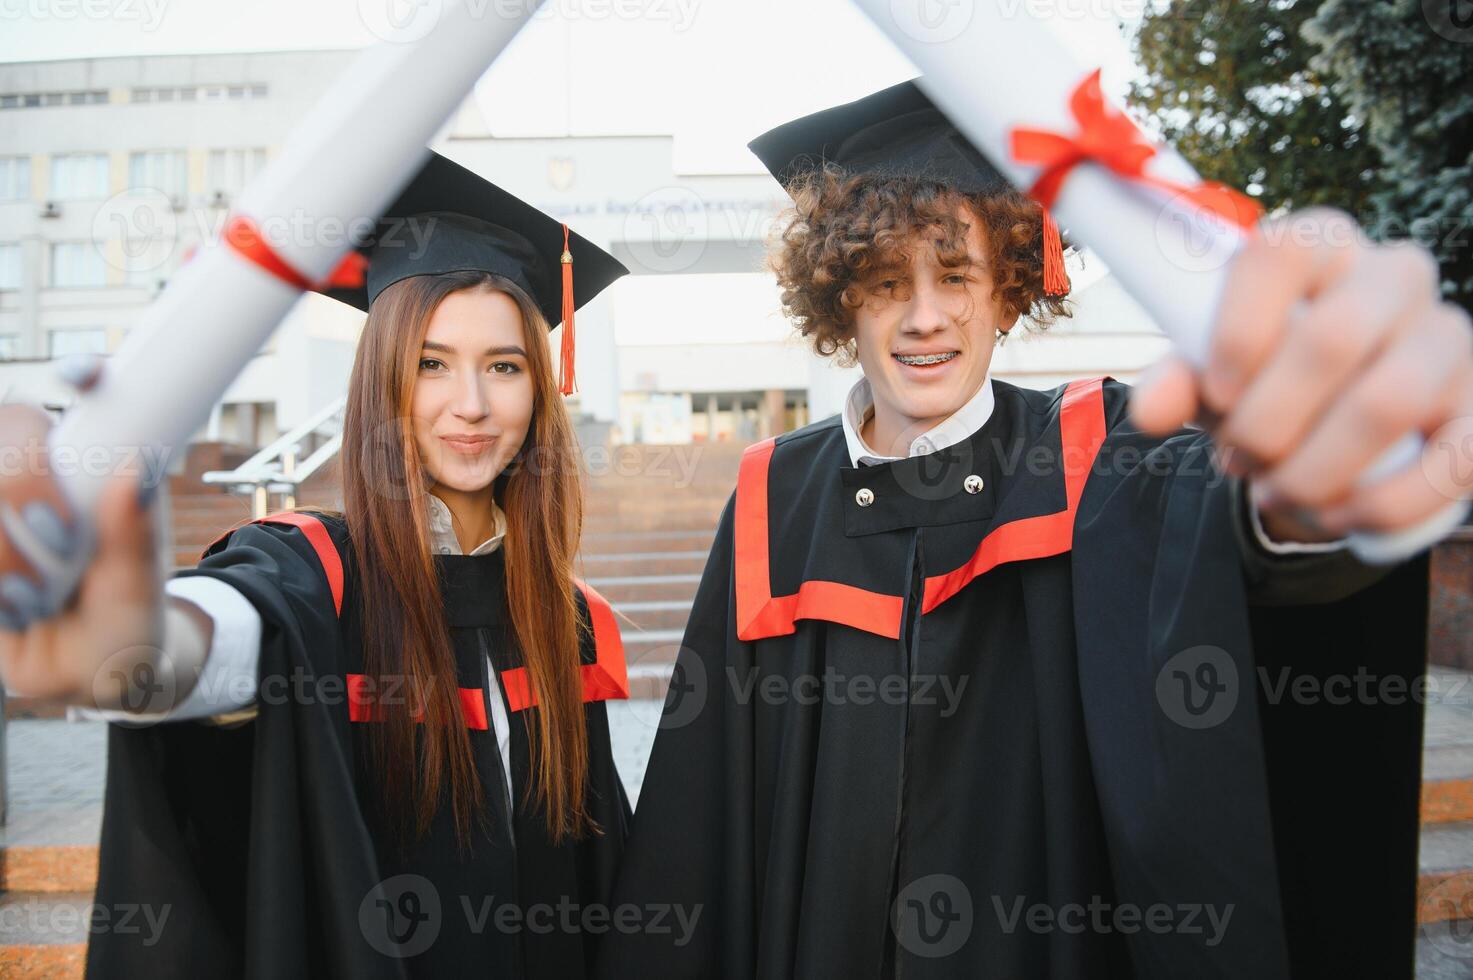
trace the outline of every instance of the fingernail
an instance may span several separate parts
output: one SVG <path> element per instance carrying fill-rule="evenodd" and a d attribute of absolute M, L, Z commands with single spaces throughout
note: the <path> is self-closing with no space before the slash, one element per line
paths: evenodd
<path fill-rule="evenodd" d="M 84 354 L 76 354 L 62 360 L 57 367 L 57 373 L 65 383 L 81 388 L 91 383 L 95 378 L 100 368 L 101 361 L 94 355 Z"/>
<path fill-rule="evenodd" d="M 39 589 L 29 580 L 18 574 L 9 574 L 0 579 L 0 594 L 16 611 L 23 620 L 32 620 L 44 618 L 47 614 L 44 600 Z"/>
<path fill-rule="evenodd" d="M 22 519 L 34 534 L 52 551 L 62 557 L 71 557 L 75 544 L 72 532 L 51 505 L 43 501 L 33 501 L 22 509 Z"/>

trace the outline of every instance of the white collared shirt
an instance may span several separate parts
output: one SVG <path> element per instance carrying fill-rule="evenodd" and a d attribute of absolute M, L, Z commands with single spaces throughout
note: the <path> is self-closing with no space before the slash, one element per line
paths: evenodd
<path fill-rule="evenodd" d="M 447 505 L 431 492 L 427 497 L 427 510 L 433 554 L 458 555 L 463 554 L 459 541 L 453 530 L 453 518 Z M 494 533 L 470 552 L 471 557 L 493 552 L 500 547 L 505 536 L 507 527 L 505 514 L 492 500 Z"/>
<path fill-rule="evenodd" d="M 915 438 L 909 446 L 909 456 L 925 455 L 961 443 L 979 430 L 990 419 L 995 402 L 990 372 L 976 393 L 956 412 L 937 425 Z M 861 377 L 851 389 L 846 398 L 842 421 L 847 446 L 852 464 L 857 467 L 892 462 L 905 457 L 886 456 L 876 452 L 865 443 L 861 434 L 864 423 L 874 412 L 874 401 L 872 389 L 867 378 Z"/>
<path fill-rule="evenodd" d="M 956 412 L 912 441 L 909 447 L 908 457 L 924 455 L 955 445 L 972 436 L 989 420 L 996 403 L 990 372 L 976 393 Z M 866 444 L 861 434 L 863 426 L 874 411 L 873 391 L 867 378 L 861 377 L 849 391 L 841 419 L 849 456 L 854 467 L 877 465 L 896 461 L 905 457 L 886 456 L 876 452 Z M 1264 528 L 1257 507 L 1249 505 L 1249 523 L 1258 543 L 1269 552 L 1280 555 L 1318 553 L 1338 550 L 1346 545 L 1345 539 L 1327 542 L 1279 542 L 1270 538 Z"/>

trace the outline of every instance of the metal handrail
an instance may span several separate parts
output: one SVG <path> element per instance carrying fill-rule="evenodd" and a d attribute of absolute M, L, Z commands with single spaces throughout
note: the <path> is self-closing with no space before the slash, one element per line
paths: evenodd
<path fill-rule="evenodd" d="M 342 416 L 346 403 L 345 395 L 333 401 L 292 429 L 264 447 L 233 469 L 204 472 L 201 478 L 205 484 L 224 484 L 236 493 L 250 493 L 253 497 L 253 509 L 257 518 L 266 516 L 269 511 L 269 496 L 273 493 L 285 496 L 284 504 L 287 509 L 294 507 L 297 488 L 339 452 L 342 439 Z M 329 423 L 335 423 L 335 432 L 298 464 L 297 455 L 302 443 Z"/>

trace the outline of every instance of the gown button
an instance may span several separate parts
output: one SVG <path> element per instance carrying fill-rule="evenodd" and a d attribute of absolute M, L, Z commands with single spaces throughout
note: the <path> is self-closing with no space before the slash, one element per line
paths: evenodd
<path fill-rule="evenodd" d="M 869 507 L 874 501 L 874 493 L 868 488 L 862 488 L 857 491 L 855 497 L 856 503 L 861 507 Z"/>
<path fill-rule="evenodd" d="M 967 476 L 964 482 L 964 489 L 970 494 L 976 494 L 982 491 L 984 487 L 984 479 L 976 474 Z"/>

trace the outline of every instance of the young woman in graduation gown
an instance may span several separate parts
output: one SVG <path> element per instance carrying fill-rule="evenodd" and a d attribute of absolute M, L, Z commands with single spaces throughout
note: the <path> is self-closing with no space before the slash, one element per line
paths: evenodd
<path fill-rule="evenodd" d="M 581 260 L 584 300 L 624 270 L 564 227 L 437 156 L 387 215 L 420 225 L 421 248 L 396 249 L 388 216 L 366 248 L 367 278 L 337 294 L 369 310 L 349 386 L 341 454 L 344 512 L 285 512 L 232 529 L 159 593 L 148 515 L 127 487 L 113 487 L 99 514 L 99 554 L 69 609 L 6 625 L 3 666 L 12 687 L 111 709 L 108 775 L 97 902 L 107 908 L 152 908 L 158 931 L 99 931 L 90 938 L 88 976 L 447 977 L 579 978 L 589 966 L 630 812 L 611 754 L 604 699 L 628 695 L 619 638 L 609 605 L 571 575 L 581 522 L 576 446 L 545 336 L 559 310 L 558 265 Z"/>

